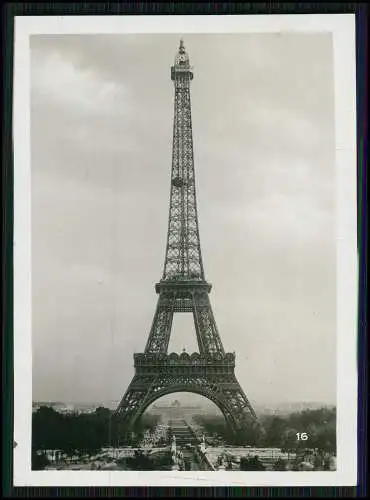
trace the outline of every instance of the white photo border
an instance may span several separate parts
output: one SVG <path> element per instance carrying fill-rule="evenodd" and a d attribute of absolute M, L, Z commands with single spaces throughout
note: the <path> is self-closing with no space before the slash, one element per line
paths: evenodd
<path fill-rule="evenodd" d="M 14 407 L 14 438 L 17 443 L 13 460 L 13 485 L 18 487 L 71 486 L 249 486 L 355 486 L 357 482 L 357 307 L 358 284 L 356 166 L 356 87 L 355 14 L 302 14 L 298 15 L 180 16 L 19 16 L 15 18 L 13 127 L 14 149 Z M 304 33 L 323 32 L 332 33 L 334 57 L 336 141 L 336 205 L 337 225 L 336 229 L 337 259 L 337 471 L 283 472 L 260 472 L 226 471 L 219 473 L 198 471 L 194 472 L 98 471 L 31 471 L 32 378 L 31 235 L 31 169 L 30 136 L 30 36 L 40 34 L 152 34 L 175 33 L 181 35 L 189 33 L 277 33 Z"/>

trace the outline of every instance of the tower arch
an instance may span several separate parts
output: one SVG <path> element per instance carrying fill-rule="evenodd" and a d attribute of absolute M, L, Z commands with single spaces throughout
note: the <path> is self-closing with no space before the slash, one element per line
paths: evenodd
<path fill-rule="evenodd" d="M 132 420 L 131 425 L 135 425 L 151 405 L 163 397 L 171 394 L 180 393 L 189 393 L 196 394 L 205 398 L 210 401 L 219 409 L 223 416 L 227 425 L 234 434 L 237 432 L 237 427 L 231 410 L 228 406 L 226 401 L 222 400 L 217 394 L 195 386 L 184 387 L 183 385 L 178 385 L 176 386 L 166 387 L 151 395 L 145 402 Z"/>

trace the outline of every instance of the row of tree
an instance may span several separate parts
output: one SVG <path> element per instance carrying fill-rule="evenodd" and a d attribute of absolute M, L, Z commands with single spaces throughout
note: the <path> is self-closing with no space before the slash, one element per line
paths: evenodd
<path fill-rule="evenodd" d="M 71 414 L 63 415 L 48 407 L 42 407 L 33 414 L 32 427 L 32 438 L 33 458 L 36 464 L 46 460 L 42 457 L 36 457 L 36 450 L 60 450 L 67 454 L 93 454 L 105 446 L 130 445 L 135 445 L 140 442 L 146 430 L 154 430 L 160 417 L 149 413 L 145 414 L 136 426 L 134 436 L 125 434 L 120 427 L 120 423 L 109 409 L 99 408 L 92 414 Z M 194 420 L 203 427 L 207 436 L 219 435 L 225 443 L 237 445 L 247 444 L 262 447 L 276 447 L 286 451 L 296 451 L 300 449 L 317 449 L 324 452 L 335 453 L 336 449 L 336 409 L 323 408 L 318 410 L 309 410 L 284 416 L 262 416 L 259 423 L 244 430 L 234 435 L 226 425 L 222 416 L 195 416 Z M 167 435 L 167 442 L 171 440 L 171 434 Z"/>
<path fill-rule="evenodd" d="M 154 454 L 149 456 L 145 454 L 140 452 L 136 452 L 134 456 L 125 458 L 117 461 L 117 466 L 123 466 L 123 470 L 139 470 L 143 471 L 167 469 L 171 463 L 171 455 L 169 451 L 164 452 L 159 454 Z"/>
<path fill-rule="evenodd" d="M 312 463 L 308 463 L 301 459 L 303 458 L 298 456 L 289 463 L 287 459 L 280 458 L 275 462 L 272 469 L 276 471 L 283 471 L 290 470 L 295 471 L 306 470 L 330 470 L 331 464 L 330 456 L 322 456 L 320 453 L 314 456 Z M 240 470 L 248 471 L 261 470 L 266 470 L 266 468 L 260 459 L 256 456 L 252 457 L 242 457 L 240 461 Z"/>
<path fill-rule="evenodd" d="M 248 444 L 253 446 L 266 447 L 276 447 L 286 451 L 294 451 L 307 448 L 320 450 L 334 454 L 336 450 L 336 408 L 322 408 L 315 410 L 307 410 L 290 414 L 285 416 L 269 415 L 262 416 L 258 424 L 253 425 L 234 435 L 226 425 L 223 417 L 216 415 L 209 416 L 201 415 L 194 416 L 194 420 L 205 429 L 206 435 L 211 436 L 215 435 L 220 437 L 224 442 L 236 445 Z"/>
<path fill-rule="evenodd" d="M 330 470 L 330 459 L 326 456 L 324 460 L 319 454 L 314 459 L 311 467 L 307 469 L 307 465 L 311 464 L 302 463 L 301 459 L 298 456 L 290 465 L 286 459 L 280 458 L 274 463 L 273 468 L 274 471 L 283 471 L 290 470 L 295 471 L 304 470 Z M 251 471 L 266 470 L 266 468 L 260 459 L 256 456 L 252 457 L 242 457 L 240 461 L 240 470 L 247 471 Z M 303 464 L 306 468 L 302 469 Z"/>
<path fill-rule="evenodd" d="M 126 434 L 119 429 L 120 423 L 110 410 L 105 408 L 98 408 L 94 413 L 68 414 L 62 414 L 49 407 L 44 406 L 33 414 L 32 425 L 32 445 L 35 450 L 60 450 L 65 453 L 70 454 L 77 452 L 89 454 L 94 453 L 106 446 L 121 444 L 134 445 L 141 440 L 145 431 L 154 429 L 160 417 L 152 414 L 145 414 L 136 427 L 134 436 Z"/>

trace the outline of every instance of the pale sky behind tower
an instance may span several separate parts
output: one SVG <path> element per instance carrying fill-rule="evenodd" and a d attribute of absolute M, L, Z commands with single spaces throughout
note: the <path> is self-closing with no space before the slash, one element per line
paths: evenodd
<path fill-rule="evenodd" d="M 210 299 L 225 350 L 236 352 L 236 375 L 252 404 L 309 401 L 335 403 L 336 379 L 335 177 L 334 94 L 332 39 L 329 34 L 184 35 L 194 74 L 191 91 L 198 210 L 201 244 L 206 277 L 213 285 Z M 154 288 L 163 271 L 169 203 L 174 88 L 169 75 L 181 35 L 75 35 L 31 37 L 31 95 L 33 400 L 104 402 L 121 399 L 134 374 L 132 353 L 144 350 L 158 300 Z M 170 350 L 193 352 L 196 347 L 194 329 L 188 316 L 174 317 Z"/>

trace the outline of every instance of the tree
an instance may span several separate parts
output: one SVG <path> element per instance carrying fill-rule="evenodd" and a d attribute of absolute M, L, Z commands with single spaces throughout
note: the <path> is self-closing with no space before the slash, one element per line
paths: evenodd
<path fill-rule="evenodd" d="M 264 441 L 265 446 L 272 447 L 282 447 L 282 436 L 285 435 L 288 428 L 288 422 L 284 418 L 277 416 L 273 416 L 271 420 L 266 422 Z"/>
<path fill-rule="evenodd" d="M 153 463 L 150 459 L 150 458 L 145 455 L 141 453 L 136 453 L 134 457 L 131 457 L 127 458 L 127 464 L 130 469 L 135 470 L 155 470 Z"/>
<path fill-rule="evenodd" d="M 59 449 L 68 454 L 72 454 L 78 452 L 96 452 L 104 446 L 110 444 L 112 427 L 111 416 L 110 410 L 103 408 L 99 408 L 92 414 L 81 414 L 61 415 L 52 408 L 42 407 L 33 415 L 32 422 L 32 441 L 35 449 Z"/>
<path fill-rule="evenodd" d="M 38 411 L 32 415 L 32 435 L 33 445 L 37 450 L 48 449 L 58 449 L 61 440 L 60 433 L 62 422 L 62 416 L 52 408 L 43 406 L 38 409 Z"/>
<path fill-rule="evenodd" d="M 317 448 L 323 451 L 335 453 L 336 447 L 336 408 L 321 408 L 316 410 L 305 410 L 301 412 L 291 414 L 286 417 L 290 427 L 296 429 L 296 432 L 300 433 L 305 432 L 310 437 L 306 442 L 301 441 L 297 444 L 299 448 L 303 447 L 313 449 Z"/>
<path fill-rule="evenodd" d="M 240 461 L 240 470 L 249 471 L 261 471 L 266 469 L 259 459 L 258 456 L 255 456 L 251 458 L 247 457 L 242 457 Z"/>
<path fill-rule="evenodd" d="M 297 438 L 297 429 L 288 428 L 282 433 L 280 441 L 280 447 L 283 452 L 293 452 L 298 450 L 296 449 L 305 444 L 305 441 L 298 441 Z"/>
<path fill-rule="evenodd" d="M 50 462 L 44 453 L 37 453 L 35 449 L 32 446 L 31 459 L 31 466 L 32 470 L 41 470 L 45 469 L 45 467 L 49 465 Z"/>
<path fill-rule="evenodd" d="M 329 423 L 318 430 L 316 438 L 316 446 L 319 450 L 331 453 L 335 453 L 336 449 L 336 429 L 334 423 Z"/>
<path fill-rule="evenodd" d="M 281 458 L 279 458 L 275 463 L 273 467 L 273 470 L 278 471 L 285 471 L 287 467 L 287 464 L 285 460 Z"/>
<path fill-rule="evenodd" d="M 316 470 L 320 470 L 322 467 L 322 457 L 321 459 L 320 455 L 316 455 L 313 461 L 314 469 Z"/>

